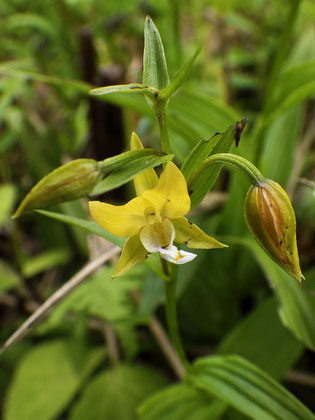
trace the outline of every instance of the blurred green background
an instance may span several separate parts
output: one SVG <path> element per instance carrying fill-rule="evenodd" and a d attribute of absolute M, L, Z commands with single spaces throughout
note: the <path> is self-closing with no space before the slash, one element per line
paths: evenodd
<path fill-rule="evenodd" d="M 264 175 L 280 183 L 288 192 L 296 212 L 301 266 L 306 279 L 304 286 L 292 283 L 291 295 L 299 299 L 301 318 L 295 312 L 291 323 L 289 314 L 278 316 L 278 306 L 286 307 L 287 299 L 281 292 L 281 284 L 288 291 L 290 280 L 251 242 L 243 215 L 243 202 L 250 184 L 241 175 L 223 170 L 214 188 L 192 216 L 206 231 L 229 244 L 229 249 L 204 252 L 180 274 L 179 303 L 179 324 L 189 359 L 213 353 L 237 353 L 247 358 L 279 380 L 311 409 L 315 410 L 314 393 L 315 379 L 313 351 L 315 347 L 314 319 L 303 313 L 306 300 L 314 315 L 315 259 L 314 231 L 315 227 L 315 101 L 315 2 L 311 0 L 296 1 L 194 0 L 185 1 L 91 0 L 13 0 L 0 3 L 0 203 L 0 304 L 2 343 L 46 299 L 85 264 L 109 245 L 81 230 L 33 213 L 12 221 L 10 217 L 18 204 L 35 183 L 55 168 L 73 159 L 85 156 L 100 160 L 128 149 L 131 132 L 135 130 L 146 146 L 158 147 L 158 128 L 153 114 L 142 96 L 117 94 L 94 99 L 88 96 L 88 90 L 93 87 L 142 81 L 143 28 L 145 16 L 149 14 L 159 29 L 164 44 L 170 77 L 192 56 L 201 43 L 203 48 L 186 82 L 168 105 L 168 119 L 172 150 L 179 166 L 199 139 L 207 139 L 244 117 L 248 119 L 239 146 L 232 150 L 255 163 Z M 120 279 L 110 281 L 111 265 L 106 266 L 59 305 L 52 315 L 23 340 L 0 357 L 0 402 L 5 420 L 52 419 L 134 419 L 136 407 L 151 393 L 175 381 L 175 376 L 148 328 L 153 311 L 164 326 L 162 281 L 142 264 Z M 52 210 L 76 217 L 88 218 L 86 198 L 60 205 Z M 104 195 L 101 199 L 122 204 L 135 193 L 129 185 Z M 215 417 L 230 420 L 247 418 L 232 409 L 225 409 Z M 135 289 L 143 296 L 138 305 L 131 295 Z M 110 337 L 115 341 L 115 355 L 108 349 Z"/>

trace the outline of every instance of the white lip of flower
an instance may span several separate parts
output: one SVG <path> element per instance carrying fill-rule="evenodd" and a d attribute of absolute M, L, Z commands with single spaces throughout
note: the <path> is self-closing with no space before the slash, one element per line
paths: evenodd
<path fill-rule="evenodd" d="M 177 264 L 183 264 L 187 263 L 191 261 L 197 256 L 196 254 L 180 250 L 176 246 L 172 245 L 175 238 L 175 230 L 173 225 L 171 221 L 166 217 L 165 217 L 161 223 L 156 223 L 149 225 L 144 226 L 140 232 L 140 238 L 143 245 L 149 253 L 159 252 L 161 257 L 166 260 L 172 263 Z"/>
<path fill-rule="evenodd" d="M 192 253 L 181 250 L 178 250 L 176 246 L 173 245 L 165 249 L 163 249 L 163 248 L 159 250 L 160 256 L 164 259 L 172 263 L 177 264 L 184 264 L 189 262 L 193 260 L 197 255 L 197 254 Z"/>

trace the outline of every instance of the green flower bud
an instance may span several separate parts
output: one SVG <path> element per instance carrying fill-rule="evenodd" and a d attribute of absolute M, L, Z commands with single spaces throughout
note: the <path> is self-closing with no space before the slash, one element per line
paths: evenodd
<path fill-rule="evenodd" d="M 27 195 L 21 203 L 13 216 L 15 218 L 28 211 L 45 207 L 46 206 L 60 203 L 77 199 L 86 195 L 91 191 L 101 176 L 98 162 L 91 159 L 77 159 L 59 167 L 47 175 L 38 182 Z"/>
<path fill-rule="evenodd" d="M 300 268 L 296 237 L 296 223 L 295 214 L 290 201 L 286 193 L 278 183 L 268 179 L 264 179 L 262 183 L 252 186 L 247 194 L 245 202 L 245 215 L 246 221 L 251 232 L 259 244 L 279 266 L 295 278 L 300 281 L 304 278 Z"/>

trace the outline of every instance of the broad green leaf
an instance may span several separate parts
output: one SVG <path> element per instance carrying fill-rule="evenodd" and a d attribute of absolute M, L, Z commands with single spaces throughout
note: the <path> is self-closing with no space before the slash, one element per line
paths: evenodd
<path fill-rule="evenodd" d="M 315 299 L 310 294 L 304 284 L 299 283 L 275 264 L 261 248 L 251 239 L 244 239 L 240 242 L 236 239 L 238 242 L 248 246 L 253 253 L 258 262 L 265 273 L 280 303 L 280 307 L 279 311 L 280 317 L 285 326 L 291 330 L 297 338 L 309 348 L 315 351 Z"/>
<path fill-rule="evenodd" d="M 94 88 L 88 92 L 92 95 L 103 95 L 113 93 L 144 93 L 150 97 L 153 98 L 157 96 L 159 92 L 159 90 L 152 87 L 137 83 L 131 83 L 133 84 L 117 85 L 109 86 L 97 88 Z"/>
<path fill-rule="evenodd" d="M 302 63 L 291 67 L 282 73 L 280 80 L 270 102 L 268 110 L 270 112 L 275 112 L 278 108 L 282 109 L 288 105 L 294 103 L 294 99 L 298 99 L 302 100 L 311 94 L 315 93 L 315 59 L 311 59 L 303 62 Z M 305 96 L 303 98 L 303 92 Z"/>
<path fill-rule="evenodd" d="M 119 338 L 120 343 L 127 358 L 133 358 L 138 350 L 138 342 L 134 325 L 146 323 L 147 319 L 136 312 L 134 302 L 131 296 L 131 291 L 141 287 L 143 282 L 144 269 L 144 265 L 138 265 L 117 281 L 110 279 L 113 272 L 113 267 L 105 267 L 90 277 L 70 294 L 59 303 L 48 318 L 37 330 L 41 334 L 46 334 L 50 332 L 64 327 L 71 328 L 81 319 L 88 317 L 100 319 L 106 322 L 110 322 Z M 75 315 L 69 321 L 68 314 Z"/>
<path fill-rule="evenodd" d="M 191 68 L 200 52 L 201 48 L 198 48 L 197 50 L 190 60 L 181 67 L 174 77 L 170 84 L 161 90 L 159 94 L 159 98 L 167 101 L 177 90 L 184 82 L 187 78 Z"/>
<path fill-rule="evenodd" d="M 89 159 L 77 159 L 59 167 L 51 172 L 39 181 L 26 196 L 21 203 L 13 216 L 15 218 L 28 211 L 41 208 L 47 206 L 77 199 L 86 195 L 92 190 L 101 175 L 100 166 L 95 160 Z"/>
<path fill-rule="evenodd" d="M 138 265 L 128 273 L 117 281 L 111 279 L 113 268 L 105 267 L 96 274 L 89 277 L 89 280 L 83 283 L 77 288 L 61 302 L 48 319 L 46 326 L 54 326 L 63 323 L 68 313 L 82 314 L 86 316 L 96 317 L 105 321 L 114 323 L 127 320 L 131 317 L 134 310 L 134 304 L 130 296 L 130 291 L 138 287 L 141 283 L 145 266 Z"/>
<path fill-rule="evenodd" d="M 0 185 L 0 204 L 1 202 L 0 211 L 0 227 L 4 224 L 11 215 L 11 214 L 14 204 L 16 196 L 16 190 L 14 185 L 12 184 L 4 184 Z"/>
<path fill-rule="evenodd" d="M 297 148 L 301 133 L 303 122 L 302 116 L 304 111 L 302 106 L 295 106 L 273 121 L 266 129 L 264 137 L 264 141 L 258 163 L 259 168 L 266 177 L 280 183 L 285 188 L 288 182 L 297 154 Z"/>
<path fill-rule="evenodd" d="M 192 206 L 193 207 L 197 206 L 202 200 L 206 194 L 212 187 L 216 180 L 222 168 L 223 164 L 214 164 L 202 166 L 202 162 L 195 170 L 188 182 L 188 187 L 191 198 Z M 226 153 L 230 151 L 235 141 L 240 139 L 239 138 L 246 122 L 246 119 L 243 120 L 231 126 L 223 133 L 210 153 L 212 155 L 219 153 Z M 198 177 L 194 176 L 198 171 Z"/>
<path fill-rule="evenodd" d="M 216 396 L 246 415 L 255 420 L 314 420 L 312 413 L 298 400 L 282 386 L 267 374 L 253 364 L 238 356 L 215 356 L 202 358 L 197 360 L 187 378 L 194 386 Z"/>
<path fill-rule="evenodd" d="M 136 411 L 139 404 L 152 393 L 165 386 L 166 382 L 163 376 L 151 368 L 141 365 L 117 365 L 109 370 L 98 374 L 87 386 L 81 397 L 74 406 L 69 418 L 69 420 L 80 420 L 84 419 L 103 420 L 107 419 L 132 420 L 136 420 L 137 416 Z"/>
<path fill-rule="evenodd" d="M 197 389 L 188 383 L 182 383 L 170 386 L 154 394 L 145 401 L 139 408 L 140 420 L 180 420 L 185 419 L 194 420 L 213 420 L 220 419 L 227 408 L 227 404 L 222 401 L 212 398 L 203 391 Z"/>
<path fill-rule="evenodd" d="M 290 93 L 276 109 L 273 113 L 266 117 L 264 121 L 265 124 L 269 123 L 277 117 L 278 117 L 287 110 L 294 105 L 299 103 L 310 97 L 313 97 L 315 94 L 315 80 L 312 82 L 302 86 Z"/>
<path fill-rule="evenodd" d="M 105 179 L 97 183 L 89 195 L 98 195 L 116 188 L 130 181 L 139 173 L 150 168 L 160 165 L 172 159 L 174 155 L 165 155 L 160 152 L 149 149 L 143 149 L 141 150 L 137 150 L 126 152 L 120 155 L 105 160 L 102 170 L 105 173 Z M 113 162 L 107 163 L 109 159 Z M 121 160 L 117 159 L 121 156 Z"/>
<path fill-rule="evenodd" d="M 158 89 L 162 89 L 169 85 L 169 78 L 164 50 L 160 35 L 156 27 L 151 18 L 147 15 L 144 30 L 144 43 L 143 66 L 143 83 L 144 85 Z"/>
<path fill-rule="evenodd" d="M 203 92 L 198 86 L 198 84 L 188 88 L 185 86 L 178 94 L 173 97 L 168 109 L 169 113 L 175 114 L 182 120 L 186 121 L 200 136 L 196 141 L 202 138 L 208 138 L 217 132 L 223 133 L 226 129 L 228 127 L 241 119 L 240 114 L 221 100 L 208 93 Z M 171 123 L 170 117 L 168 120 Z"/>
<path fill-rule="evenodd" d="M 36 210 L 36 212 L 43 215 L 54 219 L 61 222 L 72 225 L 72 226 L 79 227 L 89 232 L 100 236 L 121 247 L 123 247 L 125 240 L 112 234 L 101 227 L 95 222 L 63 214 L 45 210 Z"/>
<path fill-rule="evenodd" d="M 103 349 L 88 350 L 81 346 L 82 344 L 75 341 L 65 340 L 53 340 L 46 343 L 35 346 L 26 354 L 19 363 L 15 372 L 5 400 L 4 413 L 4 420 L 32 420 L 36 419 L 47 420 L 51 420 L 55 418 L 66 408 L 80 388 L 83 382 L 101 361 L 104 353 Z"/>
<path fill-rule="evenodd" d="M 22 273 L 26 278 L 31 277 L 49 269 L 53 268 L 59 265 L 64 265 L 69 261 L 71 257 L 71 251 L 67 248 L 60 248 L 58 249 L 54 249 L 44 252 L 38 256 L 34 256 L 27 260 L 23 262 L 21 269 Z"/>
<path fill-rule="evenodd" d="M 207 140 L 200 140 L 198 144 L 193 148 L 185 160 L 181 168 L 181 170 L 187 181 L 189 179 L 196 168 L 200 166 L 204 159 L 209 156 L 209 155 L 217 143 L 221 139 L 222 135 L 218 133 Z"/>
<path fill-rule="evenodd" d="M 218 354 L 237 354 L 252 362 L 276 379 L 282 379 L 289 368 L 293 366 L 304 350 L 304 346 L 296 340 L 293 336 L 282 324 L 277 313 L 277 303 L 275 298 L 269 298 L 263 302 L 244 319 L 239 322 L 224 338 L 217 351 Z"/>
<path fill-rule="evenodd" d="M 8 264 L 4 261 L 0 259 L 0 294 L 15 287 L 19 285 L 20 281 L 20 277 L 18 273 Z"/>

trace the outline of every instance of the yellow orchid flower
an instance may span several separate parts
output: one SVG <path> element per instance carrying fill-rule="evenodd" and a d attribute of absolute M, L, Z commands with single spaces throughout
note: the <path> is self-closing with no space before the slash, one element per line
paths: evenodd
<path fill-rule="evenodd" d="M 226 247 L 205 233 L 197 226 L 191 223 L 184 217 L 190 209 L 191 204 L 186 181 L 182 173 L 173 162 L 168 162 L 159 178 L 153 169 L 146 170 L 135 177 L 134 183 L 137 196 L 122 207 L 96 201 L 89 202 L 89 209 L 93 218 L 99 225 L 113 234 L 120 237 L 129 237 L 125 244 L 118 264 L 112 277 L 122 276 L 137 263 L 144 261 L 149 253 L 158 252 L 162 258 L 175 264 L 184 264 L 194 259 L 196 254 L 177 249 L 173 244 L 174 240 L 177 244 L 185 244 L 190 248 L 208 249 Z M 131 150 L 143 148 L 142 143 L 134 132 L 131 138 Z"/>

